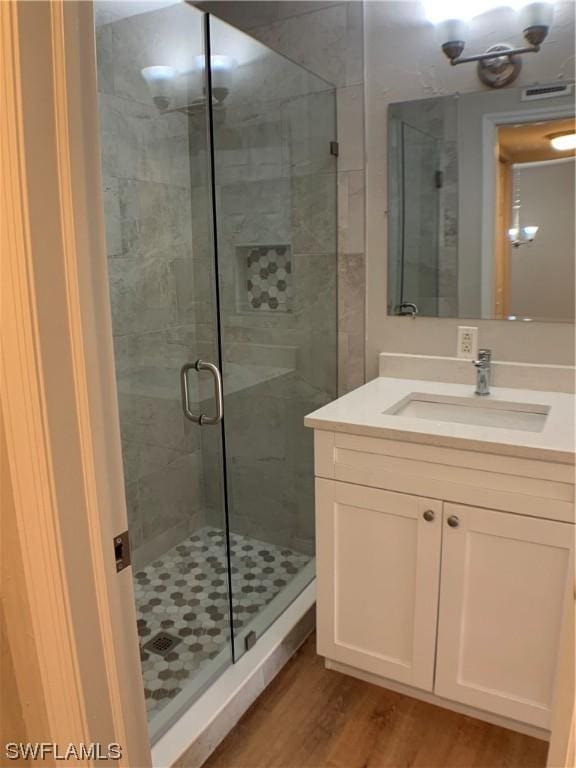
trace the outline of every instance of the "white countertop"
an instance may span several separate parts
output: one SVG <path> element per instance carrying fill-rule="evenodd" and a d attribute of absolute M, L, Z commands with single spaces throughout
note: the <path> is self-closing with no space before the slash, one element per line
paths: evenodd
<path fill-rule="evenodd" d="M 423 419 L 384 413 L 412 393 L 427 393 L 435 395 L 475 398 L 471 385 L 418 380 L 380 377 L 308 415 L 305 419 L 305 426 L 317 429 L 428 444 L 511 456 L 574 464 L 574 395 L 566 393 L 492 387 L 490 400 L 548 406 L 550 410 L 542 431 L 536 432 Z"/>

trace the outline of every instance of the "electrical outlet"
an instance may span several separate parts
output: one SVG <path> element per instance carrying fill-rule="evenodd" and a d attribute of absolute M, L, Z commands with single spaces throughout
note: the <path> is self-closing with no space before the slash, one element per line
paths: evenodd
<path fill-rule="evenodd" d="M 478 328 L 474 327 L 458 326 L 457 347 L 457 357 L 471 360 L 476 358 L 478 349 Z"/>

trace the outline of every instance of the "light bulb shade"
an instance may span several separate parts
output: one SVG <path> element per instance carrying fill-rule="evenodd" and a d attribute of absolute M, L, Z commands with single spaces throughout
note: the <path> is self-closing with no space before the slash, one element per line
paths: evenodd
<path fill-rule="evenodd" d="M 508 231 L 508 236 L 509 240 L 513 242 L 517 240 L 518 238 L 519 233 L 519 229 L 517 228 L 510 228 Z"/>
<path fill-rule="evenodd" d="M 529 2 L 523 5 L 519 11 L 520 29 L 525 30 L 534 27 L 550 27 L 552 23 L 554 15 L 554 10 L 553 3 L 542 0 L 535 2 Z"/>
<path fill-rule="evenodd" d="M 236 69 L 238 65 L 237 61 L 232 57 L 221 54 L 215 54 L 211 56 L 211 69 L 212 73 L 219 71 L 232 71 Z M 200 71 L 204 71 L 206 62 L 206 56 L 202 55 L 195 56 L 195 68 Z"/>
<path fill-rule="evenodd" d="M 534 240 L 539 228 L 538 226 L 524 226 L 523 229 L 523 234 L 526 239 L 530 241 Z"/>
<path fill-rule="evenodd" d="M 217 98 L 226 94 L 230 90 L 232 83 L 234 70 L 238 67 L 237 61 L 232 57 L 221 54 L 215 54 L 210 57 L 211 67 L 211 78 L 212 88 Z M 203 54 L 195 57 L 195 68 L 203 73 L 206 65 L 206 58 Z"/>
<path fill-rule="evenodd" d="M 229 56 L 216 54 L 211 56 L 211 66 L 213 72 L 220 71 L 232 71 L 236 69 L 238 65 L 236 60 Z"/>
<path fill-rule="evenodd" d="M 576 133 L 560 133 L 562 134 L 550 135 L 549 137 L 551 145 L 556 151 L 567 151 L 576 149 Z"/>
<path fill-rule="evenodd" d="M 453 18 L 454 19 L 447 19 L 437 23 L 435 33 L 438 44 L 443 46 L 449 43 L 459 42 L 464 44 L 467 38 L 468 26 L 465 20 Z"/>
<path fill-rule="evenodd" d="M 177 76 L 177 70 L 169 66 L 158 65 L 156 66 L 149 66 L 142 69 L 141 72 L 142 77 L 151 88 L 156 87 L 161 87 L 161 85 L 171 81 Z"/>
<path fill-rule="evenodd" d="M 153 100 L 157 107 L 162 110 L 167 109 L 170 104 L 174 89 L 174 82 L 178 74 L 177 70 L 169 66 L 148 66 L 141 70 L 141 74 L 147 85 Z"/>

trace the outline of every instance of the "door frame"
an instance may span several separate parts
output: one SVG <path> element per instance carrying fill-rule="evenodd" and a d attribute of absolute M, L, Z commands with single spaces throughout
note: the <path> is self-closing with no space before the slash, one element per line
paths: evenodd
<path fill-rule="evenodd" d="M 69 743 L 118 743 L 123 748 L 119 766 L 145 768 L 151 764 L 130 567 L 117 574 L 112 537 L 127 528 L 107 276 L 100 163 L 93 4 L 79 0 L 52 0 L 48 2 L 0 2 L 2 199 L 6 224 L 2 228 L 2 341 L 0 375 L 8 470 L 12 482 L 17 534 L 22 553 L 26 589 L 20 600 L 28 602 L 41 685 L 27 704 L 32 709 L 43 699 L 47 713 L 50 740 L 64 747 Z M 94 764 L 90 758 L 77 764 Z"/>
<path fill-rule="evenodd" d="M 481 243 L 481 316 L 486 319 L 492 316 L 494 309 L 495 289 L 493 257 L 496 239 L 496 212 L 494 202 L 497 198 L 497 173 L 498 157 L 496 151 L 499 127 L 516 123 L 527 123 L 542 120 L 551 120 L 573 116 L 569 106 L 554 106 L 506 112 L 486 113 L 482 119 L 482 180 Z"/>

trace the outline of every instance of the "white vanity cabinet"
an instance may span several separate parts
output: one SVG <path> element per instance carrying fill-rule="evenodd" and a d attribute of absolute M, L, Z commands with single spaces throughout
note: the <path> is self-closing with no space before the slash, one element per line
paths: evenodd
<path fill-rule="evenodd" d="M 441 546 L 441 527 L 442 505 L 437 501 L 318 478 L 316 482 L 317 582 L 317 631 L 319 654 L 375 674 L 431 691 L 433 687 Z M 425 522 L 424 515 L 434 522 Z"/>
<path fill-rule="evenodd" d="M 553 694 L 560 634 L 573 568 L 572 560 L 573 528 L 569 524 L 459 505 L 444 504 L 444 517 L 435 691 L 440 696 L 542 727 L 548 727 Z"/>
<path fill-rule="evenodd" d="M 482 716 L 486 713 L 512 728 L 515 723 L 549 730 L 561 630 L 573 585 L 573 466 L 327 431 L 316 429 L 317 649 L 330 666 L 418 696 Z"/>

